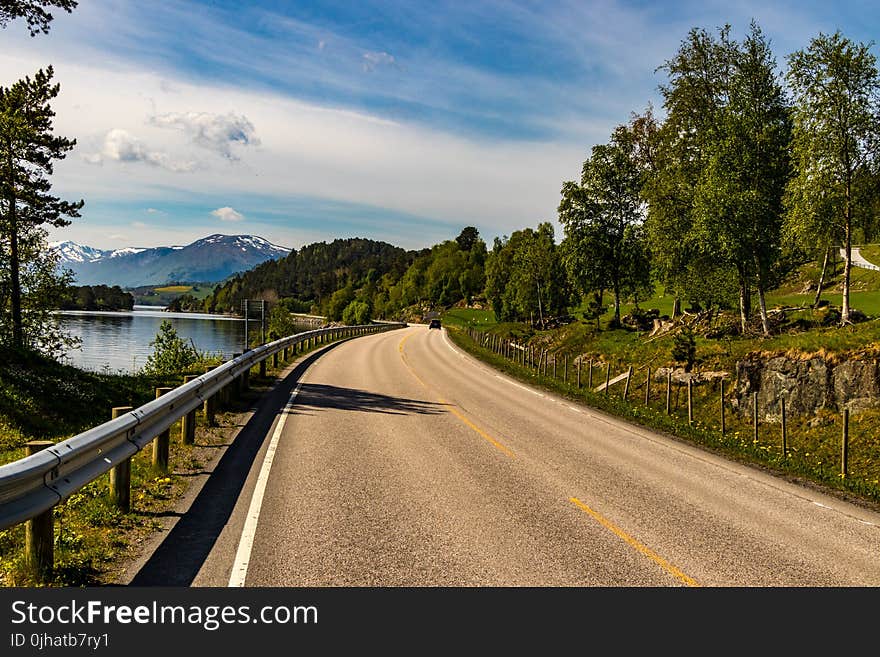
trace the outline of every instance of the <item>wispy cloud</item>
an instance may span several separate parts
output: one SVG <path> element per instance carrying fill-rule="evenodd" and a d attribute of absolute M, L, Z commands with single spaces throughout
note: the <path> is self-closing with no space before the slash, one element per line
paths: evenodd
<path fill-rule="evenodd" d="M 213 210 L 210 214 L 225 222 L 241 222 L 246 218 L 242 214 L 230 207 L 226 206 Z"/>
<path fill-rule="evenodd" d="M 138 229 L 145 229 L 148 227 L 146 223 L 139 221 L 135 221 L 131 223 L 131 227 Z"/>
<path fill-rule="evenodd" d="M 253 124 L 245 116 L 231 112 L 223 115 L 204 112 L 174 112 L 153 116 L 148 120 L 152 125 L 163 128 L 173 128 L 183 131 L 195 144 L 219 154 L 230 161 L 239 159 L 232 151 L 232 146 L 260 145 L 260 141 L 256 134 Z"/>
<path fill-rule="evenodd" d="M 384 51 L 378 52 L 368 51 L 363 54 L 363 70 L 367 72 L 371 72 L 382 66 L 392 66 L 396 67 L 397 63 L 395 57 Z"/>

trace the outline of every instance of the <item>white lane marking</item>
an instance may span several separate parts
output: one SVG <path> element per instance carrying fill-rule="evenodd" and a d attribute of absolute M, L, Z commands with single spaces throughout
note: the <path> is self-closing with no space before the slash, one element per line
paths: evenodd
<path fill-rule="evenodd" d="M 822 508 L 828 509 L 832 508 L 816 501 L 813 501 L 813 504 Z"/>
<path fill-rule="evenodd" d="M 281 435 L 287 418 L 302 385 L 301 381 L 293 391 L 278 420 L 264 459 L 254 490 L 234 561 L 228 587 L 240 587 L 244 586 L 261 509 L 270 471 Z"/>

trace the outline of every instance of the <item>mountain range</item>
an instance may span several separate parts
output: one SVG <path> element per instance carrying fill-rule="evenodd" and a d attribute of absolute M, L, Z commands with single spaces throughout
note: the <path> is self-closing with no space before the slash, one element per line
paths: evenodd
<path fill-rule="evenodd" d="M 264 262 L 284 257 L 290 253 L 290 249 L 276 245 L 258 236 L 213 234 L 184 246 L 153 247 L 149 248 L 131 247 L 109 250 L 103 250 L 69 241 L 53 242 L 48 245 L 59 254 L 59 266 L 73 271 L 76 285 L 117 285 L 128 288 L 149 285 L 162 285 L 170 283 L 217 283 L 238 272 L 249 270 Z"/>

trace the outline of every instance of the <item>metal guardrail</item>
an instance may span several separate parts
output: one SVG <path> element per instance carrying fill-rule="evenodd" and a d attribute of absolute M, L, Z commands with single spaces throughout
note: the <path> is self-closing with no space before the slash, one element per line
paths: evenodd
<path fill-rule="evenodd" d="M 47 511 L 86 485 L 140 451 L 164 431 L 257 365 L 274 354 L 312 338 L 323 336 L 348 337 L 406 327 L 404 323 L 384 323 L 359 326 L 318 329 L 292 335 L 255 348 L 127 413 L 36 453 L 0 467 L 0 530 L 21 523 Z"/>

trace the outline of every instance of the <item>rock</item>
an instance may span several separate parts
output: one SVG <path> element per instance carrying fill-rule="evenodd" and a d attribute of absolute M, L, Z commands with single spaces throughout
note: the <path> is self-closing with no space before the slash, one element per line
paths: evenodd
<path fill-rule="evenodd" d="M 859 412 L 869 408 L 880 407 L 880 365 L 877 360 L 848 360 L 832 363 L 818 356 L 804 360 L 779 356 L 764 360 L 756 357 L 737 362 L 734 407 L 746 416 L 752 416 L 753 392 L 758 394 L 759 413 L 765 420 L 774 421 L 781 416 L 781 398 L 785 398 L 787 415 L 810 415 L 824 409 L 838 411 L 845 406 L 852 412 Z"/>
<path fill-rule="evenodd" d="M 808 420 L 807 425 L 811 428 L 815 428 L 823 426 L 827 426 L 833 423 L 833 421 L 830 417 L 818 415 Z"/>

